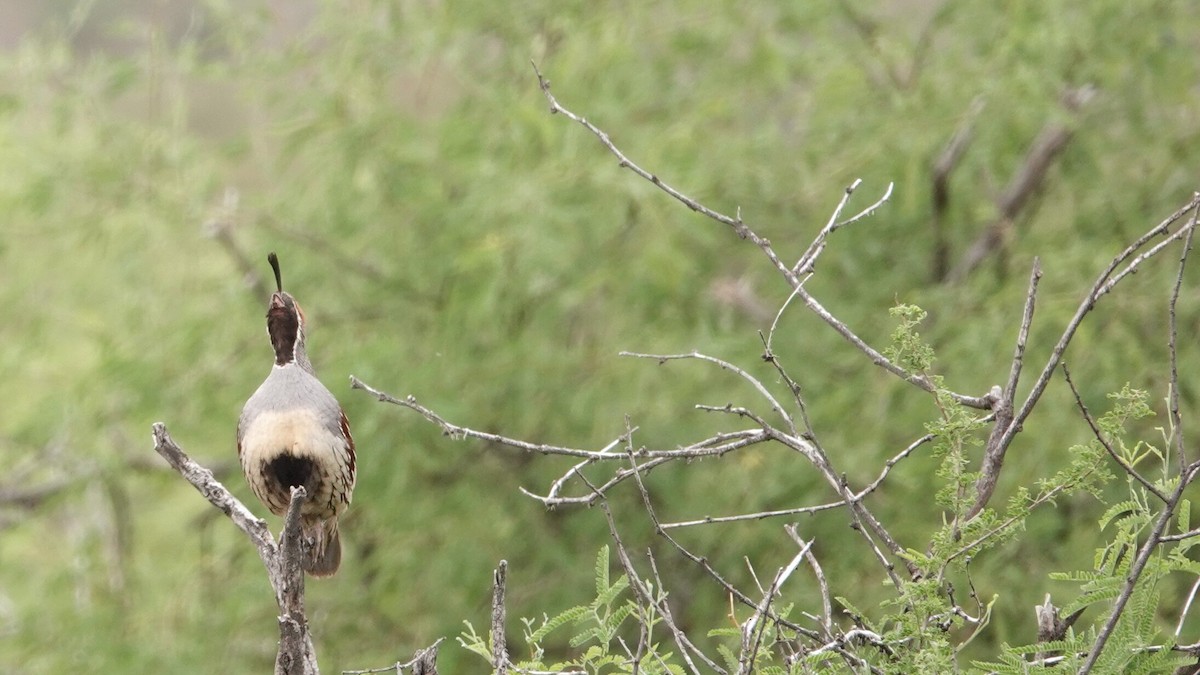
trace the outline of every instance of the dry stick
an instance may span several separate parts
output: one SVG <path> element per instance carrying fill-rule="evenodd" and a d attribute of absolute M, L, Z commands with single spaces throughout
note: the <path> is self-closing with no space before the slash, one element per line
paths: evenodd
<path fill-rule="evenodd" d="M 768 335 L 764 337 L 761 331 L 757 332 L 764 347 L 763 360 L 771 364 L 792 395 L 804 426 L 805 434 L 809 437 L 816 439 L 816 433 L 811 423 L 799 383 L 789 375 L 782 363 L 773 352 L 770 345 L 777 325 L 773 324 Z M 780 316 L 786 307 L 786 302 L 785 307 L 781 307 Z"/>
<path fill-rule="evenodd" d="M 304 582 L 299 545 L 299 508 L 307 496 L 302 488 L 293 491 L 279 545 L 275 541 L 265 521 L 257 517 L 216 479 L 210 470 L 193 461 L 172 439 L 163 423 L 155 423 L 152 428 L 156 452 L 162 457 L 212 504 L 227 515 L 248 537 L 255 546 L 267 572 L 281 613 L 279 619 L 280 645 L 276 663 L 276 673 L 315 675 L 318 671 L 315 653 L 303 608 Z"/>
<path fill-rule="evenodd" d="M 1192 604 L 1200 588 L 1200 577 L 1193 584 L 1190 589 L 1183 607 L 1180 614 L 1174 634 L 1177 642 Z"/>
<path fill-rule="evenodd" d="M 820 565 L 811 550 L 811 545 L 815 542 L 815 538 L 806 543 L 797 532 L 797 525 L 793 523 L 784 526 L 785 531 L 796 544 L 806 549 L 806 558 L 813 569 L 814 575 L 817 581 L 822 601 L 822 608 L 823 612 L 821 623 L 824 629 L 826 638 L 833 637 L 832 601 L 827 581 Z"/>
<path fill-rule="evenodd" d="M 791 576 L 810 550 L 813 542 L 802 545 L 800 550 L 786 566 L 778 570 L 769 588 L 764 591 L 762 599 L 742 629 L 742 642 L 739 660 L 739 675 L 749 675 L 753 672 L 755 661 L 765 635 L 767 623 L 763 618 L 784 581 Z"/>
<path fill-rule="evenodd" d="M 1013 423 L 1014 401 L 1024 360 L 1024 355 L 1034 314 L 1037 289 L 1042 273 L 1039 259 L 1034 257 L 1021 323 L 1019 329 L 1008 380 L 994 408 L 995 419 L 986 445 L 976 486 L 977 497 L 985 494 L 987 498 L 978 497 L 972 508 L 967 511 L 964 520 L 969 520 L 983 509 L 995 488 L 1003 462 L 1006 446 L 1001 445 L 1001 441 Z"/>
<path fill-rule="evenodd" d="M 798 276 L 811 275 L 815 269 L 816 260 L 825 249 L 827 237 L 834 231 L 842 227 L 856 222 L 872 214 L 891 198 L 895 183 L 890 183 L 882 196 L 874 203 L 854 216 L 840 222 L 838 218 L 854 192 L 861 183 L 861 179 L 857 179 L 845 189 L 843 197 L 831 215 L 825 227 L 821 230 L 793 268 L 793 272 Z"/>
<path fill-rule="evenodd" d="M 697 556 L 681 544 L 664 530 L 650 499 L 649 493 L 641 477 L 641 471 L 633 453 L 627 453 L 627 457 L 633 468 L 633 473 L 645 508 L 657 533 L 669 542 L 674 548 L 691 561 L 697 564 L 733 598 L 752 608 L 758 608 L 754 601 L 720 575 L 705 557 Z M 806 629 L 767 610 L 763 613 L 768 619 L 805 637 L 812 639 L 819 637 L 816 632 Z M 825 650 L 833 649 L 846 660 L 868 669 L 875 675 L 881 675 L 882 671 L 860 658 L 848 652 L 839 644 L 826 644 Z M 652 557 L 651 562 L 659 587 L 663 586 Z M 724 674 L 724 670 L 711 663 L 714 669 Z M 693 651 L 707 660 L 699 650 L 693 647 Z M 665 610 L 667 606 L 664 601 L 660 607 Z M 879 643 L 883 649 L 887 649 L 886 645 Z"/>
<path fill-rule="evenodd" d="M 760 237 L 741 220 L 740 214 L 734 217 L 712 210 L 671 186 L 633 162 L 613 143 L 607 133 L 561 105 L 550 91 L 550 83 L 533 63 L 533 68 L 552 114 L 560 114 L 579 124 L 595 135 L 604 147 L 617 158 L 620 167 L 629 169 L 690 209 L 715 221 L 730 226 L 741 239 L 748 239 L 758 246 L 804 302 L 806 306 L 858 350 L 863 352 L 874 364 L 928 392 L 933 392 L 936 388 L 926 377 L 908 372 L 895 364 L 860 338 L 832 314 L 802 287 L 802 280 L 780 258 L 767 239 Z M 956 393 L 950 393 L 956 402 L 974 408 L 991 410 L 992 400 L 989 396 L 974 397 Z"/>
<path fill-rule="evenodd" d="M 433 411 L 419 404 L 412 395 L 401 399 L 364 383 L 351 375 L 352 388 L 368 392 L 379 400 L 413 410 L 440 427 L 446 435 L 456 439 L 471 438 L 522 450 L 544 454 L 585 458 L 552 484 L 550 494 L 542 496 L 520 487 L 520 491 L 527 496 L 540 501 L 548 507 L 570 504 L 593 505 L 598 500 L 595 491 L 580 497 L 558 497 L 555 492 L 573 475 L 582 476 L 581 469 L 589 463 L 623 461 L 624 456 L 610 452 L 613 446 L 626 440 L 624 433 L 599 451 L 592 451 L 545 444 L 536 444 L 487 432 L 483 432 L 452 424 Z M 636 450 L 636 456 L 649 460 L 641 465 L 641 470 L 645 471 L 672 460 L 716 457 L 769 440 L 771 436 L 761 428 L 734 432 L 724 432 L 685 447 L 672 450 Z M 632 476 L 630 470 L 621 470 L 596 490 L 603 493 Z"/>
<path fill-rule="evenodd" d="M 844 507 L 846 501 L 837 501 L 812 506 L 718 517 L 708 516 L 698 519 L 662 524 L 663 529 L 669 529 L 716 523 L 724 523 L 751 520 L 759 520 L 773 517 L 809 514 Z M 912 443 L 902 451 L 888 460 L 877 478 L 853 496 L 854 501 L 860 501 L 877 489 L 895 466 L 922 445 L 929 443 L 936 437 L 932 434 L 926 434 Z"/>
<path fill-rule="evenodd" d="M 895 566 L 878 546 L 871 535 L 872 531 L 893 555 L 901 559 L 911 578 L 919 576 L 920 570 L 910 558 L 904 556 L 902 548 L 872 513 L 856 497 L 846 484 L 844 475 L 839 475 L 833 467 L 828 457 L 819 444 L 812 440 L 807 441 L 784 434 L 773 428 L 768 431 L 775 440 L 805 456 L 817 469 L 840 497 L 848 508 L 852 517 L 851 528 L 859 532 L 869 544 L 894 586 L 899 590 L 904 586 L 895 572 Z"/>
<path fill-rule="evenodd" d="M 501 560 L 494 571 L 493 580 L 493 592 L 491 621 L 492 663 L 496 675 L 507 675 L 509 659 L 506 647 L 505 625 L 506 621 L 505 598 L 505 591 L 507 564 L 506 560 Z"/>
<path fill-rule="evenodd" d="M 736 373 L 752 385 L 788 423 L 790 433 L 779 432 L 759 417 L 744 408 L 734 408 L 731 404 L 723 407 L 696 406 L 704 410 L 734 413 L 751 418 L 758 422 L 766 433 L 784 445 L 797 451 L 814 464 L 852 512 L 854 520 L 852 527 L 859 530 L 871 545 L 895 586 L 900 589 L 901 583 L 894 573 L 894 564 L 880 551 L 867 531 L 862 528 L 863 521 L 881 539 L 892 554 L 902 559 L 910 574 L 915 576 L 918 572 L 915 563 L 901 555 L 902 549 L 873 514 L 868 511 L 847 487 L 843 477 L 838 474 L 826 454 L 814 440 L 807 440 L 800 437 L 791 418 L 760 381 L 742 369 L 724 361 L 695 352 L 672 355 L 657 355 L 621 352 L 625 355 L 658 360 L 660 364 L 670 360 L 693 358 L 710 362 Z"/>
<path fill-rule="evenodd" d="M 1192 217 L 1187 227 L 1188 231 L 1180 257 L 1179 268 L 1169 302 L 1169 363 L 1170 371 L 1169 412 L 1180 470 L 1187 464 L 1186 447 L 1183 436 L 1183 421 L 1180 413 L 1179 398 L 1178 360 L 1177 355 L 1178 326 L 1176 308 L 1182 285 L 1187 258 L 1192 248 L 1195 228 L 1200 211 L 1200 205 L 1193 212 Z"/>
<path fill-rule="evenodd" d="M 793 419 L 764 385 L 756 378 L 743 369 L 719 358 L 709 356 L 696 351 L 684 354 L 659 355 L 622 351 L 618 355 L 637 358 L 657 360 L 661 364 L 671 360 L 694 359 L 713 363 L 736 374 L 751 384 L 770 404 L 773 411 L 780 415 L 791 434 L 796 434 L 797 430 Z"/>
<path fill-rule="evenodd" d="M 452 424 L 431 410 L 419 404 L 413 395 L 400 399 L 371 387 L 352 375 L 350 377 L 352 388 L 366 391 L 381 401 L 405 407 L 415 411 L 440 427 L 445 435 L 455 439 L 472 438 L 532 452 L 548 455 L 561 455 L 602 460 L 622 459 L 620 456 L 613 456 L 604 451 L 593 451 L 541 444 L 532 443 L 487 432 L 478 431 Z"/>
<path fill-rule="evenodd" d="M 689 651 L 693 652 L 716 672 L 724 673 L 725 671 L 712 661 L 690 641 L 685 632 L 680 629 L 672 614 L 669 603 L 665 597 L 657 605 L 659 611 L 668 627 L 672 632 L 674 638 L 681 651 L 681 655 L 694 672 L 698 671 L 688 655 Z M 647 556 L 656 588 L 663 589 L 664 585 L 652 552 L 648 548 Z"/>
<path fill-rule="evenodd" d="M 701 447 L 706 441 L 672 451 L 664 451 L 639 449 L 634 453 L 639 457 L 649 459 L 641 465 L 641 470 L 645 471 L 674 460 L 687 460 L 708 457 L 719 457 L 730 452 L 770 440 L 770 435 L 760 429 L 743 435 L 740 439 L 711 447 Z M 605 494 L 613 487 L 631 477 L 633 471 L 626 469 L 620 469 L 606 482 L 587 495 L 575 497 L 555 497 L 538 495 L 521 486 L 517 487 L 524 495 L 542 502 L 546 506 L 551 508 L 561 505 L 573 504 L 578 505 L 594 505 L 599 499 L 598 494 Z M 575 472 L 576 476 L 583 478 L 583 473 Z"/>
<path fill-rule="evenodd" d="M 705 557 L 694 554 L 663 529 L 661 522 L 653 505 L 642 477 L 641 465 L 637 464 L 635 456 L 626 455 L 632 467 L 632 472 L 646 511 L 650 518 L 656 533 L 664 538 L 677 550 L 687 558 L 698 565 L 728 593 L 740 602 L 752 608 L 757 606 L 756 602 L 725 579 L 711 564 Z M 817 633 L 769 612 L 767 616 L 773 621 L 807 637 L 814 638 Z"/>
<path fill-rule="evenodd" d="M 1105 449 L 1113 460 L 1130 476 L 1161 501 L 1165 503 L 1168 497 L 1120 456 L 1104 436 L 1083 401 L 1080 393 L 1071 377 L 1066 362 L 1062 366 L 1065 379 L 1075 399 L 1076 404 L 1096 439 Z"/>
<path fill-rule="evenodd" d="M 1195 193 L 1188 203 L 1145 233 L 1119 253 L 1100 274 L 1065 328 L 1046 363 L 1018 412 L 994 446 L 995 457 L 991 462 L 994 469 L 991 474 L 985 473 L 977 484 L 977 493 L 976 503 L 968 513 L 976 514 L 986 506 L 995 488 L 995 480 L 1007 449 L 1040 399 L 1072 339 L 1085 317 L 1095 306 L 1099 299 L 1111 291 L 1117 283 L 1136 270 L 1140 265 L 1175 241 L 1187 236 L 1187 228 L 1182 228 L 1129 262 L 1135 252 L 1155 237 L 1167 234 L 1171 225 L 1188 212 L 1200 206 L 1200 193 Z M 1128 265 L 1118 271 L 1119 267 L 1127 261 Z M 989 452 L 994 449 L 989 441 Z"/>

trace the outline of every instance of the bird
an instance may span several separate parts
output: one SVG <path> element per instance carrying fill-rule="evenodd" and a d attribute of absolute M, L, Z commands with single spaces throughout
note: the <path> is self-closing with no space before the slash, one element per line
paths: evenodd
<path fill-rule="evenodd" d="M 237 426 L 237 451 L 244 475 L 253 493 L 274 515 L 284 516 L 291 501 L 291 487 L 304 486 L 308 496 L 300 511 L 301 535 L 306 542 L 301 566 L 311 577 L 332 577 L 340 567 L 342 553 L 337 520 L 350 504 L 356 477 L 356 452 L 347 417 L 333 394 L 318 380 L 305 347 L 305 314 L 292 295 L 283 290 L 278 258 L 273 251 L 267 257 L 275 275 L 276 291 L 270 296 L 266 316 L 267 330 L 275 356 L 268 376 L 245 403 Z"/>

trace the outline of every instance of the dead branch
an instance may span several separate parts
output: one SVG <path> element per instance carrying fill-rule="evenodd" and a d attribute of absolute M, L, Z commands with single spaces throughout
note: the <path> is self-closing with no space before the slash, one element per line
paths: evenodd
<path fill-rule="evenodd" d="M 267 572 L 280 611 L 279 622 L 280 639 L 275 668 L 276 675 L 317 675 L 319 670 L 304 610 L 304 576 L 301 564 L 301 538 L 299 522 L 299 510 L 307 496 L 303 488 L 294 488 L 281 535 L 281 544 L 277 544 L 265 521 L 257 517 L 216 479 L 211 471 L 192 460 L 171 438 L 164 424 L 155 422 L 152 429 L 155 449 L 181 476 L 195 487 L 208 501 L 227 515 L 248 537 L 255 546 Z"/>
<path fill-rule="evenodd" d="M 535 64 L 532 65 L 552 114 L 560 114 L 581 125 L 594 135 L 608 151 L 616 157 L 621 168 L 629 169 L 690 209 L 730 228 L 742 239 L 748 239 L 759 248 L 806 306 L 841 336 L 869 358 L 872 363 L 928 392 L 934 391 L 934 385 L 922 375 L 908 372 L 894 363 L 859 337 L 803 288 L 803 280 L 778 255 L 768 240 L 760 236 L 741 220 L 740 210 L 732 217 L 709 208 L 663 181 L 656 175 L 642 168 L 627 157 L 613 142 L 608 134 L 584 118 L 563 107 L 551 92 L 549 80 L 545 78 Z M 988 396 L 970 396 L 958 393 L 950 394 L 960 404 L 989 411 L 994 401 Z M 869 215 L 873 206 L 851 220 Z M 883 198 L 875 204 L 882 204 Z"/>
<path fill-rule="evenodd" d="M 493 592 L 491 622 L 491 634 L 492 664 L 496 675 L 507 675 L 509 660 L 506 643 L 505 628 L 506 619 L 505 594 L 507 567 L 507 562 L 502 559 L 493 573 Z"/>

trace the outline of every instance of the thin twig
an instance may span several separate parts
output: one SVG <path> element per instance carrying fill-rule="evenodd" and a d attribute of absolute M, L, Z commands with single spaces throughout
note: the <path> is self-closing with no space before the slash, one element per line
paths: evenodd
<path fill-rule="evenodd" d="M 633 469 L 633 475 L 647 513 L 650 517 L 656 533 L 661 536 L 686 558 L 698 565 L 733 598 L 751 608 L 757 607 L 757 603 L 739 589 L 731 584 L 715 569 L 707 558 L 695 554 L 681 544 L 663 528 L 642 477 L 642 473 L 634 457 L 630 456 L 629 460 Z M 807 637 L 813 638 L 817 636 L 815 632 L 769 612 L 765 615 L 773 621 Z"/>
<path fill-rule="evenodd" d="M 725 370 L 729 370 L 751 384 L 769 403 L 773 411 L 777 413 L 782 418 L 791 434 L 797 434 L 795 423 L 791 416 L 763 384 L 756 378 L 740 367 L 719 358 L 706 355 L 696 351 L 684 354 L 657 355 L 625 351 L 621 351 L 618 355 L 637 358 L 657 360 L 661 364 L 671 360 L 692 359 L 704 361 L 715 364 Z"/>
<path fill-rule="evenodd" d="M 934 384 L 922 375 L 910 373 L 894 363 L 859 337 L 831 313 L 802 287 L 803 282 L 779 256 L 772 247 L 770 241 L 758 235 L 741 220 L 740 209 L 734 218 L 709 208 L 664 182 L 657 176 L 635 164 L 613 143 L 608 134 L 590 122 L 562 106 L 550 91 L 550 82 L 542 75 L 536 64 L 532 64 L 540 86 L 553 114 L 559 114 L 581 125 L 594 135 L 609 152 L 618 158 L 619 166 L 630 170 L 694 211 L 732 228 L 740 238 L 748 239 L 761 249 L 771 263 L 804 302 L 806 306 L 854 347 L 865 354 L 874 364 L 928 392 L 935 391 Z M 986 396 L 976 397 L 951 392 L 952 397 L 960 404 L 979 409 L 991 410 L 991 399 Z"/>
<path fill-rule="evenodd" d="M 833 633 L 832 604 L 830 591 L 823 571 L 811 549 L 815 539 L 806 543 L 798 534 L 796 524 L 789 524 L 784 527 L 785 531 L 794 542 L 806 550 L 806 558 L 809 564 L 813 569 L 814 575 L 817 581 L 822 601 L 822 619 L 821 623 L 827 637 L 831 637 Z"/>
<path fill-rule="evenodd" d="M 1105 449 L 1109 455 L 1122 469 L 1125 473 L 1134 479 L 1161 501 L 1165 503 L 1168 497 L 1119 455 L 1116 450 L 1104 435 L 1083 401 L 1080 393 L 1070 375 L 1067 365 L 1063 363 L 1062 368 L 1066 382 L 1074 397 L 1077 406 L 1096 439 Z"/>
<path fill-rule="evenodd" d="M 1178 325 L 1176 309 L 1182 286 L 1187 260 L 1191 251 L 1197 219 L 1200 214 L 1200 205 L 1193 212 L 1187 227 L 1188 232 L 1180 257 L 1177 274 L 1168 304 L 1169 332 L 1169 377 L 1170 381 L 1169 402 L 1169 413 L 1176 452 L 1181 470 L 1187 464 L 1186 447 L 1183 432 L 1183 421 L 1180 411 L 1178 365 Z"/>
<path fill-rule="evenodd" d="M 818 505 L 727 516 L 708 516 L 699 519 L 661 524 L 664 529 L 669 529 L 717 523 L 723 523 L 763 519 L 783 516 L 806 515 L 828 510 L 845 507 L 847 501 L 839 500 Z M 908 457 L 921 446 L 930 442 L 936 437 L 932 434 L 926 434 L 912 443 L 899 453 L 888 460 L 878 477 L 865 487 L 853 495 L 853 501 L 860 501 L 880 487 L 893 468 L 902 460 Z"/>
<path fill-rule="evenodd" d="M 793 272 L 799 277 L 810 275 L 814 272 L 817 259 L 824 250 L 828 236 L 841 227 L 851 224 L 871 215 L 880 207 L 890 199 L 894 188 L 894 183 L 890 183 L 882 196 L 874 203 L 853 216 L 845 220 L 839 220 L 841 213 L 847 204 L 851 196 L 861 183 L 861 179 L 857 179 L 846 188 L 842 198 L 831 215 L 825 227 L 820 230 L 815 238 L 793 268 Z"/>

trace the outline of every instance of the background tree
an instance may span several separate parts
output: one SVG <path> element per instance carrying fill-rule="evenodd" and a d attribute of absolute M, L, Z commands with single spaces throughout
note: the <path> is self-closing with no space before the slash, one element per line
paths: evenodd
<path fill-rule="evenodd" d="M 659 447 L 720 430 L 721 416 L 683 412 L 693 402 L 741 397 L 716 368 L 649 368 L 616 352 L 675 353 L 694 348 L 742 365 L 760 358 L 758 335 L 789 294 L 756 252 L 600 158 L 593 138 L 551 116 L 527 69 L 531 57 L 624 148 L 705 205 L 744 217 L 772 242 L 808 242 L 829 217 L 831 195 L 861 177 L 865 187 L 897 183 L 886 213 L 837 235 L 807 289 L 872 344 L 885 344 L 894 326 L 886 311 L 900 299 L 931 311 L 920 332 L 942 362 L 972 365 L 943 375 L 951 391 L 981 393 L 1006 380 L 1033 254 L 1044 269 L 1028 352 L 1047 355 L 1096 273 L 1123 246 L 1187 200 L 1196 185 L 1186 154 L 1197 129 L 1189 88 L 1196 78 L 1190 7 L 1027 2 L 995 7 L 921 5 L 747 7 L 454 6 L 362 1 L 297 13 L 211 4 L 179 17 L 95 8 L 62 15 L 11 44 L 1 63 L 3 148 L 0 323 L 4 531 L 0 538 L 0 665 L 30 673 L 82 666 L 103 670 L 265 670 L 274 658 L 274 611 L 245 540 L 147 455 L 144 431 L 158 418 L 220 477 L 236 477 L 231 438 L 237 407 L 260 379 L 261 275 L 243 262 L 272 247 L 297 260 L 297 282 L 316 289 L 308 305 L 327 380 L 349 372 L 387 391 L 412 393 L 450 420 L 520 438 L 598 448 L 625 432 L 625 414 L 636 415 L 644 444 Z M 516 489 L 548 485 L 574 462 L 536 461 L 482 444 L 448 444 L 436 428 L 342 391 L 363 452 L 345 577 L 308 590 L 325 670 L 390 663 L 486 614 L 489 574 L 500 558 L 509 559 L 509 615 L 529 616 L 590 601 L 596 551 L 609 537 L 607 522 L 586 511 L 539 509 Z M 937 413 L 931 399 L 862 362 L 818 317 L 792 309 L 777 326 L 774 351 L 807 357 L 808 410 L 826 447 L 841 449 L 849 481 L 862 486 Z M 1091 411 L 1126 382 L 1151 391 L 1157 419 L 1131 422 L 1130 437 L 1149 438 L 1167 417 L 1163 295 L 1178 271 L 1161 264 L 1127 280 L 1074 341 L 1071 371 Z M 1034 638 L 1030 615 L 1050 570 L 1086 569 L 1103 537 L 1094 526 L 1106 507 L 1082 494 L 1032 516 L 1022 537 L 971 564 L 973 576 L 1002 591 L 988 627 L 970 647 L 979 656 Z M 783 472 L 763 454 L 649 477 L 662 517 L 779 508 L 826 489 L 813 471 Z M 1067 449 L 1094 437 L 1062 383 L 1050 389 L 1005 463 L 994 501 L 1069 464 Z M 796 554 L 773 522 L 686 530 L 738 584 L 753 583 L 741 559 Z M 844 515 L 815 514 L 801 533 L 831 547 L 842 582 L 884 594 L 877 564 L 848 547 Z M 686 626 L 713 627 L 729 609 L 701 572 L 685 566 L 671 589 Z M 898 541 L 926 541 L 941 511 L 931 500 L 890 498 L 878 508 Z M 890 479 L 898 495 L 933 495 L 938 461 L 916 452 Z M 954 283 L 936 282 L 986 233 L 999 232 L 998 247 Z M 1045 154 L 1051 160 L 1016 214 L 1004 207 L 1015 177 Z M 1180 616 L 1189 582 L 1167 578 L 1160 620 Z M 1175 311 L 1183 337 L 1196 323 L 1196 304 L 1186 279 Z M 1194 401 L 1186 376 L 1195 358 L 1180 342 L 1181 408 Z M 478 666 L 463 650 L 442 649 L 445 671 Z M 642 529 L 626 534 L 629 550 L 665 546 Z M 1056 127 L 1071 132 L 1059 150 L 1034 152 Z M 639 494 L 614 495 L 616 513 L 640 513 Z M 1088 84 L 1096 93 L 1074 109 L 1062 97 Z M 1002 27 L 999 39 L 975 40 L 978 25 Z"/>

